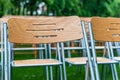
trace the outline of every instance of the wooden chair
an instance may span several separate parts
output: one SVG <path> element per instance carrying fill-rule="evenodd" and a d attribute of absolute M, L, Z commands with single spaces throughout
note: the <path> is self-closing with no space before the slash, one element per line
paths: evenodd
<path fill-rule="evenodd" d="M 36 18 L 28 19 L 16 18 L 12 18 L 8 20 L 8 24 L 5 26 L 4 27 L 4 33 L 6 33 L 4 37 L 6 43 L 3 44 L 5 44 L 5 48 L 6 52 L 5 55 L 7 55 L 7 61 L 4 63 L 7 63 L 6 68 L 5 76 L 5 80 L 11 80 L 11 68 L 18 67 L 36 66 L 46 66 L 48 72 L 48 67 L 50 67 L 50 78 L 51 80 L 53 79 L 52 72 L 52 66 L 59 66 L 60 68 L 61 77 L 60 79 L 62 80 L 63 76 L 64 76 L 64 78 L 63 80 L 66 80 L 66 70 L 64 60 L 64 46 L 62 42 L 64 42 L 79 39 L 83 37 L 82 30 L 82 29 L 80 26 L 79 18 L 75 16 L 70 16 L 72 17 L 68 17 L 50 18 L 41 18 L 41 19 Z M 37 59 L 19 60 L 14 60 L 14 58 L 10 56 L 14 55 L 12 53 L 13 50 L 15 49 L 11 47 L 12 42 L 13 43 L 31 44 L 46 44 L 46 46 L 48 46 L 53 43 L 56 43 L 57 45 L 57 50 L 56 48 L 57 59 L 52 59 L 55 57 L 52 57 L 50 49 L 46 47 L 46 53 L 44 53 L 50 55 L 48 56 L 44 59 Z M 91 61 L 90 59 L 92 58 L 89 58 L 88 61 L 90 64 L 91 65 Z M 92 66 L 91 66 L 90 67 L 91 73 L 92 71 Z M 47 75 L 47 80 L 49 79 L 48 73 Z M 64 71 L 62 72 L 62 65 Z M 87 46 L 87 49 L 89 52 L 88 48 Z M 62 73 L 64 73 L 64 75 L 63 75 Z"/>
<path fill-rule="evenodd" d="M 84 38 L 83 36 L 83 39 L 79 39 L 79 40 L 72 41 L 72 43 L 76 44 L 76 43 L 81 45 L 73 46 L 67 46 L 66 49 L 67 50 L 70 52 L 70 50 L 80 50 L 82 53 L 79 52 L 78 54 L 82 54 L 82 56 L 80 56 L 80 55 L 76 57 L 72 56 L 71 56 L 67 58 L 66 56 L 65 60 L 67 64 L 68 63 L 71 65 L 75 65 L 79 66 L 84 65 L 86 66 L 87 65 L 86 62 L 88 59 L 87 60 L 88 52 L 86 49 Z M 80 19 L 81 27 L 83 27 L 86 31 L 88 39 L 87 37 L 88 40 L 88 43 L 90 43 L 90 35 L 88 27 L 88 23 L 91 22 L 91 18 L 87 17 L 80 17 Z M 104 48 L 103 44 L 102 46 L 98 45 L 96 46 L 95 47 L 96 50 L 104 49 Z M 102 63 L 101 59 L 103 58 L 98 58 L 98 62 L 99 64 Z M 90 47 L 91 49 L 91 46 Z"/>
<path fill-rule="evenodd" d="M 90 37 L 92 50 L 93 60 L 94 65 L 96 65 L 95 68 L 95 73 L 98 79 L 99 79 L 99 72 L 97 68 L 96 69 L 97 64 L 104 64 L 102 65 L 106 64 L 110 64 L 111 66 L 112 76 L 113 80 L 118 80 L 118 75 L 116 69 L 116 65 L 114 64 L 118 63 L 118 62 L 114 60 L 113 51 L 111 47 L 111 43 L 109 42 L 120 41 L 119 32 L 120 34 L 119 26 L 120 28 L 120 19 L 116 18 L 107 18 L 93 17 L 91 22 L 89 22 L 89 27 Z M 107 50 L 108 56 L 106 57 L 97 57 L 95 48 L 95 44 L 94 41 L 101 41 L 106 43 L 105 47 Z M 102 62 L 99 62 L 100 61 Z"/>

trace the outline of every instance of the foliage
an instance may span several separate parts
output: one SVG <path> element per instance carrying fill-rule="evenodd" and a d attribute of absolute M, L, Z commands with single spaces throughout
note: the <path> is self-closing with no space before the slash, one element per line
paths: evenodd
<path fill-rule="evenodd" d="M 120 0 L 109 0 L 107 4 L 106 1 L 104 4 L 107 10 L 106 14 L 108 15 L 115 16 L 120 16 L 120 8 L 119 10 L 120 4 Z"/>
<path fill-rule="evenodd" d="M 86 16 L 116 16 L 116 17 L 120 16 L 120 8 L 119 10 L 120 4 L 120 0 L 0 0 L 0 16 L 7 15 L 39 15 L 37 12 L 38 6 L 41 2 L 45 2 L 45 3 L 47 7 L 47 11 L 43 12 L 45 13 L 40 15 L 50 15 L 48 14 L 51 13 L 55 16 L 68 16 L 73 15 L 84 16 L 88 17 Z"/>
<path fill-rule="evenodd" d="M 8 14 L 10 9 L 14 7 L 13 6 L 10 0 L 0 0 L 0 16 L 5 15 L 7 15 Z"/>

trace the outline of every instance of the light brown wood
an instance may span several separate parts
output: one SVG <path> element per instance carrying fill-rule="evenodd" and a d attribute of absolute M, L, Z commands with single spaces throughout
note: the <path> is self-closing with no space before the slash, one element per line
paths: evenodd
<path fill-rule="evenodd" d="M 104 64 L 109 63 L 107 64 L 112 63 L 117 63 L 117 61 L 107 58 L 103 57 L 97 57 L 97 63 L 100 64 Z"/>
<path fill-rule="evenodd" d="M 88 31 L 88 22 L 91 22 L 91 17 L 80 17 L 80 21 L 83 21 L 81 20 L 85 21 L 86 31 L 87 33 Z"/>
<path fill-rule="evenodd" d="M 87 60 L 88 60 L 87 57 L 77 57 L 75 58 L 66 58 L 66 61 L 70 63 L 78 65 L 76 64 L 86 64 Z M 118 62 L 114 60 L 113 60 L 103 57 L 97 57 L 97 63 L 100 64 L 113 63 Z"/>
<path fill-rule="evenodd" d="M 106 41 L 120 41 L 120 18 L 107 18 L 93 17 L 92 20 L 92 28 L 95 40 Z"/>
<path fill-rule="evenodd" d="M 114 57 L 114 59 L 120 61 L 120 56 L 116 57 Z"/>
<path fill-rule="evenodd" d="M 40 66 L 45 65 L 43 66 L 48 65 L 58 65 L 62 63 L 57 60 L 53 59 L 31 59 L 29 60 L 17 60 L 13 62 L 13 65 L 17 67 L 18 66 Z"/>
<path fill-rule="evenodd" d="M 72 17 L 66 17 L 50 18 L 41 18 L 37 19 L 37 18 L 28 19 L 14 18 L 10 18 L 8 21 L 8 26 L 9 40 L 10 42 L 19 43 L 30 43 L 34 44 L 41 43 L 48 43 L 61 42 L 73 40 L 82 38 L 83 37 L 82 32 L 82 30 L 80 26 L 80 22 L 79 17 L 75 16 L 70 16 Z"/>
<path fill-rule="evenodd" d="M 82 64 L 86 64 L 87 60 L 88 60 L 87 57 L 76 57 L 74 58 L 66 58 L 65 61 L 73 64 L 80 64 L 78 65 Z"/>
<path fill-rule="evenodd" d="M 82 21 L 82 20 L 86 22 L 86 24 L 91 21 L 92 17 L 80 17 L 80 21 Z"/>

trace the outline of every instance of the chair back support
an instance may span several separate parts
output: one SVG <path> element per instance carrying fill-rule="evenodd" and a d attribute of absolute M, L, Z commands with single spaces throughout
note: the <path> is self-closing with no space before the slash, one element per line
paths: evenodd
<path fill-rule="evenodd" d="M 69 17 L 61 17 L 47 18 L 49 17 L 45 18 L 46 17 L 42 18 L 38 18 L 38 19 L 33 18 L 29 19 L 21 18 L 10 18 L 8 21 L 8 33 L 9 41 L 15 43 L 33 43 L 31 44 L 36 43 L 34 44 L 39 43 L 48 43 L 61 42 L 73 40 L 82 38 L 83 37 L 82 32 L 82 27 L 81 29 L 80 25 L 81 27 L 79 17 L 73 16 Z"/>
<path fill-rule="evenodd" d="M 91 17 L 80 17 L 80 21 L 84 21 L 85 22 L 86 32 L 89 32 L 88 27 L 88 23 L 91 22 Z"/>
<path fill-rule="evenodd" d="M 92 27 L 94 38 L 95 40 L 104 41 L 120 41 L 120 18 L 107 18 L 93 17 L 92 20 Z"/>

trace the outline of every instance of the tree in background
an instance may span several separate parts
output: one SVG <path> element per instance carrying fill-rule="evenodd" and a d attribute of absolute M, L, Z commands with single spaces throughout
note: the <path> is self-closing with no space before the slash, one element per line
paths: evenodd
<path fill-rule="evenodd" d="M 61 16 L 66 16 L 75 15 L 88 17 L 89 16 L 116 16 L 116 17 L 120 16 L 120 8 L 119 10 L 120 4 L 120 0 L 101 0 L 103 1 L 99 0 L 0 0 L 0 16 L 7 15 L 44 15 Z M 41 7 L 46 10 L 41 14 L 38 13 L 41 12 L 37 10 L 42 8 Z M 43 2 L 45 3 L 44 8 L 39 4 L 41 3 Z"/>
<path fill-rule="evenodd" d="M 4 15 L 8 15 L 7 14 L 11 12 L 9 11 L 11 8 L 15 8 L 14 7 L 11 2 L 11 0 L 0 0 L 0 16 Z"/>
<path fill-rule="evenodd" d="M 107 11 L 106 10 L 106 15 L 114 16 L 118 17 L 116 16 L 120 16 L 120 0 L 107 0 L 109 1 L 104 3 L 104 4 Z"/>

